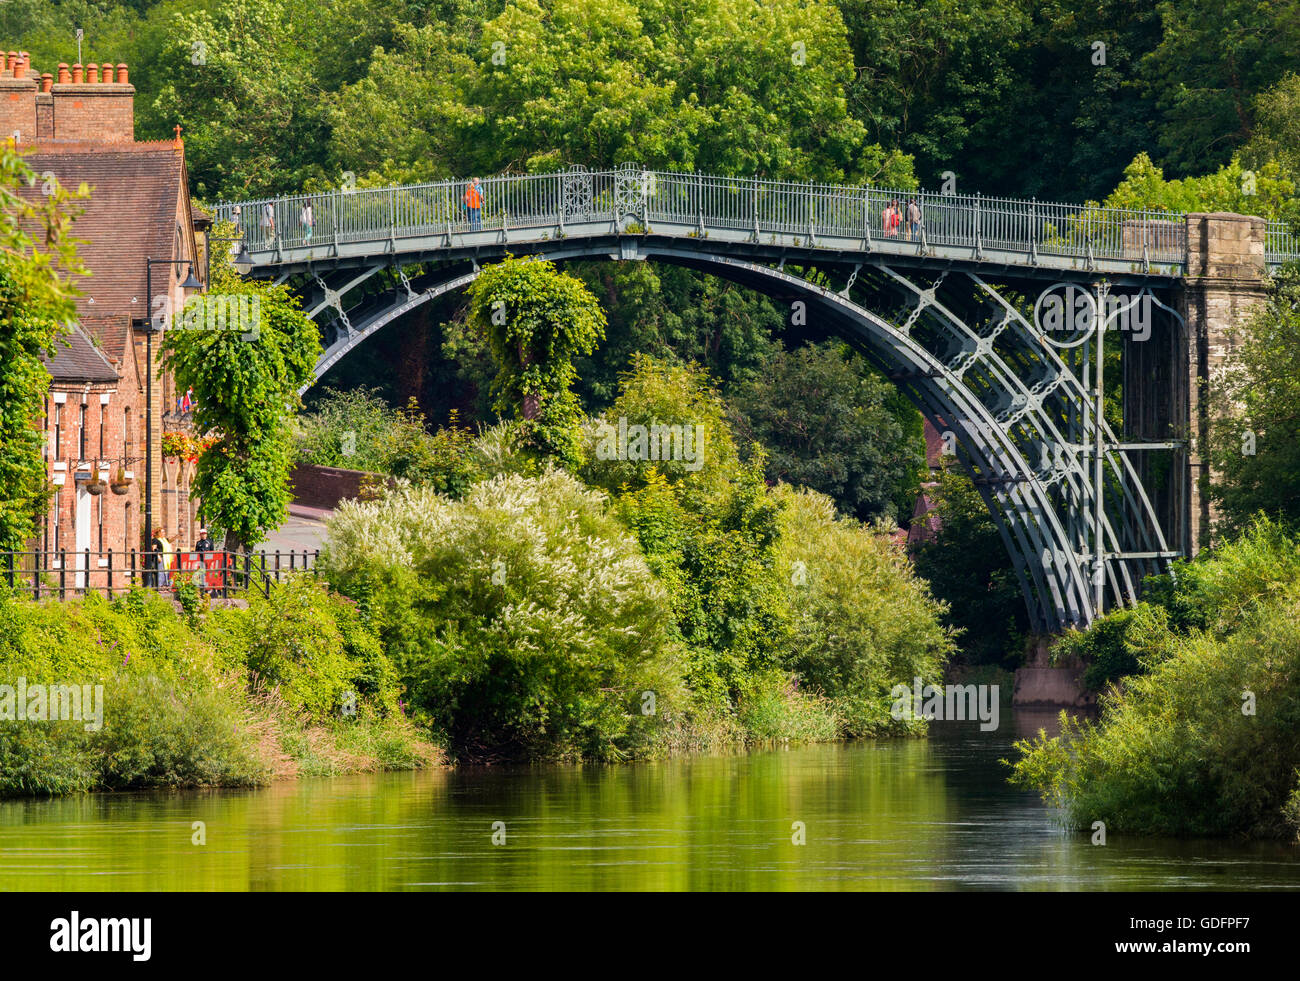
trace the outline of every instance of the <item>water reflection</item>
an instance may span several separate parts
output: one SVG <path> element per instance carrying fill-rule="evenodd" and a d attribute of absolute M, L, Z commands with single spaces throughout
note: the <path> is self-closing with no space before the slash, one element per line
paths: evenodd
<path fill-rule="evenodd" d="M 1008 787 L 1000 758 L 1011 756 L 1011 740 L 1056 726 L 1056 713 L 1017 711 L 998 733 L 981 733 L 977 724 L 942 724 L 930 740 L 829 746 L 613 767 L 478 768 L 282 783 L 262 791 L 103 795 L 0 803 L 0 880 L 8 889 L 363 890 L 391 889 L 900 890 L 964 889 L 1277 889 L 1300 885 L 1296 850 L 1285 844 L 1133 840 L 1112 835 L 1106 847 L 1091 846 L 1088 836 L 1063 833 L 1034 795 Z M 205 823 L 207 845 L 191 844 L 195 820 Z M 505 845 L 493 845 L 494 822 L 504 822 Z M 802 822 L 807 844 L 792 844 L 796 822 Z"/>

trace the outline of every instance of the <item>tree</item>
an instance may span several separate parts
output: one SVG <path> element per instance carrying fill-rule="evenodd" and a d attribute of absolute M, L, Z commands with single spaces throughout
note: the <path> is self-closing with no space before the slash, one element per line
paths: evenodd
<path fill-rule="evenodd" d="M 0 550 L 20 550 L 35 532 L 38 517 L 49 498 L 49 480 L 43 455 L 44 429 L 41 423 L 44 399 L 51 378 L 40 357 L 53 355 L 67 324 L 76 314 L 70 277 L 84 273 L 70 235 L 73 199 L 86 195 L 84 186 L 73 196 L 52 180 L 41 186 L 42 194 L 20 195 L 20 186 L 35 187 L 38 178 L 9 141 L 0 147 Z"/>
<path fill-rule="evenodd" d="M 1264 160 L 1256 171 L 1247 171 L 1237 156 L 1213 173 L 1181 179 L 1166 180 L 1163 170 L 1154 165 L 1147 153 L 1141 153 L 1125 168 L 1124 178 L 1103 202 L 1103 207 L 1185 213 L 1222 211 L 1262 216 L 1274 220 L 1296 215 L 1300 202 L 1296 198 L 1296 179 L 1287 174 L 1277 161 Z"/>
<path fill-rule="evenodd" d="M 1000 664 L 1011 669 L 1019 665 L 1021 654 L 1020 637 L 1028 628 L 1024 599 L 1015 574 L 1009 565 L 1005 546 L 981 496 L 967 477 L 952 471 L 944 471 L 933 494 L 942 528 L 936 539 L 916 546 L 913 555 L 918 574 L 928 581 L 935 597 L 949 605 L 947 623 L 961 630 L 959 644 L 963 658 L 972 663 Z"/>
<path fill-rule="evenodd" d="M 155 70 L 168 80 L 145 114 L 159 129 L 163 120 L 184 126 L 192 178 L 198 195 L 211 198 L 247 197 L 300 190 L 310 176 L 323 181 L 322 151 L 328 136 L 317 73 L 319 66 L 299 37 L 329 37 L 316 21 L 310 22 L 275 0 L 227 0 L 208 9 L 176 14 Z"/>
<path fill-rule="evenodd" d="M 882 515 L 906 520 L 911 514 L 894 514 L 898 498 L 914 497 L 925 462 L 924 444 L 919 424 L 909 433 L 887 405 L 893 386 L 867 369 L 863 360 L 840 343 L 831 342 L 776 354 L 762 375 L 740 387 L 732 399 L 738 433 L 747 440 L 760 443 L 768 452 L 766 471 L 768 478 L 814 489 L 833 498 L 842 511 L 865 521 Z"/>
<path fill-rule="evenodd" d="M 1259 96 L 1255 103 L 1256 125 L 1250 141 L 1243 150 L 1243 158 L 1252 166 L 1258 167 L 1271 160 L 1276 161 L 1293 180 L 1300 181 L 1300 74 L 1290 73 L 1275 86 Z"/>
<path fill-rule="evenodd" d="M 226 531 L 226 549 L 237 550 L 257 544 L 286 518 L 289 500 L 288 477 L 294 459 L 292 414 L 302 404 L 297 391 L 309 382 L 321 348 L 316 324 L 301 311 L 299 301 L 286 286 L 242 279 L 231 270 L 228 257 L 219 251 L 213 258 L 212 290 L 181 315 L 164 340 L 167 365 L 174 373 L 178 389 L 193 388 L 196 402 L 195 427 L 216 440 L 199 458 L 193 486 L 210 523 Z M 218 304 L 242 314 L 214 330 L 196 317 Z"/>
<path fill-rule="evenodd" d="M 698 170 L 789 179 L 863 179 L 910 185 L 910 161 L 866 142 L 864 127 L 848 114 L 843 88 L 852 79 L 852 61 L 838 8 L 824 0 L 776 0 L 758 6 L 747 0 L 660 4 L 645 0 L 510 0 L 496 17 L 400 31 L 393 50 L 377 52 L 372 71 L 362 82 L 344 88 L 332 116 L 334 152 L 372 173 L 427 178 L 448 173 L 545 172 L 573 163 L 604 169 L 632 159 L 651 167 L 681 171 Z"/>
<path fill-rule="evenodd" d="M 1292 522 L 1300 522 L 1300 381 L 1294 366 L 1300 358 L 1300 263 L 1293 263 L 1277 272 L 1270 289 L 1269 301 L 1239 333 L 1234 359 L 1219 384 L 1211 388 L 1211 453 L 1213 464 L 1210 493 L 1221 509 L 1221 530 L 1235 533 L 1247 525 L 1256 512 L 1262 511 Z"/>
<path fill-rule="evenodd" d="M 602 308 L 580 280 L 558 271 L 550 261 L 509 259 L 486 268 L 470 288 L 470 323 L 487 337 L 498 372 L 494 385 L 497 412 L 524 421 L 524 436 L 535 449 L 575 467 L 580 462 L 579 431 L 582 415 L 581 406 L 571 387 L 576 377 L 574 356 L 591 353 L 605 335 L 606 319 Z"/>
<path fill-rule="evenodd" d="M 1142 60 L 1142 75 L 1167 118 L 1160 135 L 1169 163 L 1188 173 L 1230 160 L 1232 153 L 1250 138 L 1254 125 L 1254 97 L 1277 83 L 1294 64 L 1293 53 L 1300 44 L 1300 0 L 1272 0 L 1266 4 L 1250 0 L 1167 0 L 1159 5 L 1164 29 L 1158 46 Z"/>

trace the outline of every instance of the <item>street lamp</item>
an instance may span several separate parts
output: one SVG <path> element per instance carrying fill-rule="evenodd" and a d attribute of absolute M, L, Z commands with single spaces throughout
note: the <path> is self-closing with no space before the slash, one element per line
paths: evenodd
<path fill-rule="evenodd" d="M 156 265 L 168 265 L 174 269 L 183 263 L 187 266 L 188 274 L 181 286 L 182 290 L 200 290 L 201 286 L 194 274 L 192 260 L 169 260 L 146 257 L 146 268 L 146 433 L 145 523 L 147 536 L 153 535 L 152 501 L 153 482 L 152 477 L 152 381 L 154 370 L 152 355 L 152 338 L 155 332 L 155 325 L 152 308 L 152 268 Z M 155 574 L 154 585 L 158 581 Z"/>
<path fill-rule="evenodd" d="M 210 286 L 211 278 L 211 242 L 226 243 L 239 242 L 239 251 L 231 261 L 233 268 L 241 275 L 246 275 L 251 269 L 254 263 L 247 250 L 242 236 L 230 237 L 211 236 L 205 232 L 205 259 L 206 263 L 205 280 Z"/>

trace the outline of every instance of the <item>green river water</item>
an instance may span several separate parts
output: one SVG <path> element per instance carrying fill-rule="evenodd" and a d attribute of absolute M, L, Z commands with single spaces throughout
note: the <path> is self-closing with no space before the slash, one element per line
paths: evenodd
<path fill-rule="evenodd" d="M 1091 844 L 1091 835 L 1064 833 L 1036 796 L 1007 786 L 999 759 L 1011 756 L 1011 740 L 1052 722 L 1051 715 L 1019 711 L 992 734 L 966 724 L 937 725 L 929 740 L 831 745 L 618 766 L 473 768 L 282 782 L 264 790 L 114 794 L 0 802 L 0 888 L 11 890 L 890 890 L 956 890 L 1286 889 L 1300 887 L 1300 848 L 1278 843 L 1131 839 L 1112 834 L 1104 847 Z M 207 844 L 193 844 L 195 821 L 204 822 Z M 802 822 L 806 844 L 794 844 L 795 822 Z"/>

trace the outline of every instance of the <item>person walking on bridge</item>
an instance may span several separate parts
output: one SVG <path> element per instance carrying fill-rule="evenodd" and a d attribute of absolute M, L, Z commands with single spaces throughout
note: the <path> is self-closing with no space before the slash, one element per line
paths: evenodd
<path fill-rule="evenodd" d="M 275 221 L 274 208 L 272 203 L 268 201 L 263 205 L 260 222 L 263 235 L 264 244 L 268 246 L 274 241 L 275 235 Z"/>
<path fill-rule="evenodd" d="M 464 194 L 464 201 L 468 214 L 471 231 L 481 229 L 481 209 L 483 201 L 483 196 L 479 180 L 476 176 L 471 181 Z"/>
<path fill-rule="evenodd" d="M 911 199 L 907 205 L 906 212 L 908 235 L 909 240 L 913 239 L 919 236 L 921 227 L 921 211 L 916 199 Z"/>
<path fill-rule="evenodd" d="M 896 200 L 891 200 L 882 214 L 882 223 L 885 237 L 897 237 L 901 217 Z"/>
<path fill-rule="evenodd" d="M 300 221 L 303 228 L 304 243 L 310 245 L 314 227 L 314 213 L 311 199 L 308 199 L 304 204 L 301 210 Z"/>

